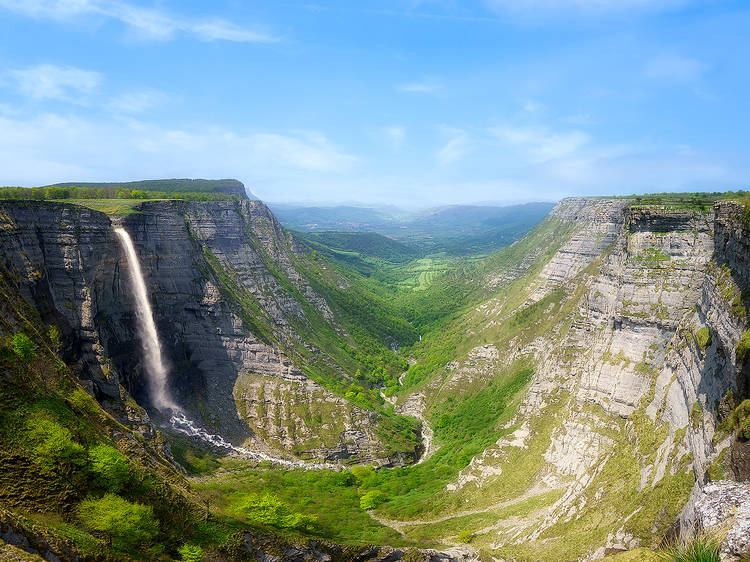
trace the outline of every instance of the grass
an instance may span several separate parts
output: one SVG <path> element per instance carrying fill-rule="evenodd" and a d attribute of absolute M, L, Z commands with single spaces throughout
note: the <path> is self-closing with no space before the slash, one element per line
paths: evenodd
<path fill-rule="evenodd" d="M 147 201 L 167 201 L 164 199 L 103 199 L 99 200 L 93 199 L 67 199 L 59 202 L 66 203 L 70 203 L 78 205 L 113 216 L 124 216 L 139 212 L 134 208 Z"/>
<path fill-rule="evenodd" d="M 659 553 L 661 561 L 668 562 L 719 562 L 719 551 L 723 536 L 716 533 L 702 533 L 694 536 L 684 543 L 679 543 L 665 548 Z"/>
<path fill-rule="evenodd" d="M 360 506 L 361 490 L 355 477 L 349 471 L 337 472 L 313 470 L 263 470 L 248 467 L 225 474 L 218 473 L 214 476 L 192 480 L 193 484 L 203 497 L 211 502 L 212 510 L 224 521 L 243 521 L 243 516 L 237 508 L 252 494 L 272 493 L 296 511 L 309 515 L 317 516 L 319 527 L 312 535 L 346 544 L 388 544 L 396 546 L 406 544 L 399 534 L 393 530 L 380 524 L 368 515 Z"/>

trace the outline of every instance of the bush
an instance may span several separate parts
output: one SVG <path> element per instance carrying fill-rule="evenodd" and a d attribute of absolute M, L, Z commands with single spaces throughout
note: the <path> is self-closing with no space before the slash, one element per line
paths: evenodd
<path fill-rule="evenodd" d="M 750 439 L 750 399 L 746 399 L 738 405 L 733 412 L 731 418 L 732 427 L 737 429 L 740 435 L 744 439 Z"/>
<path fill-rule="evenodd" d="M 735 349 L 737 358 L 739 360 L 743 362 L 746 357 L 750 351 L 750 330 L 743 333 Z"/>
<path fill-rule="evenodd" d="M 180 557 L 183 562 L 203 562 L 205 555 L 203 549 L 199 546 L 186 544 L 178 549 L 178 553 Z"/>
<path fill-rule="evenodd" d="M 300 529 L 313 530 L 317 524 L 317 516 L 293 512 L 288 505 L 273 494 L 267 493 L 262 495 L 251 494 L 243 501 L 239 502 L 237 510 L 251 521 L 258 524 L 287 529 Z"/>
<path fill-rule="evenodd" d="M 96 402 L 89 394 L 80 388 L 76 388 L 67 396 L 67 402 L 75 412 L 81 415 L 91 415 L 98 414 L 99 412 Z"/>
<path fill-rule="evenodd" d="M 696 342 L 700 348 L 704 352 L 710 346 L 712 341 L 711 334 L 709 330 L 705 325 L 697 331 L 695 336 Z"/>
<path fill-rule="evenodd" d="M 457 537 L 457 541 L 463 543 L 470 543 L 474 537 L 474 535 L 470 530 L 464 529 L 464 530 L 460 531 Z"/>
<path fill-rule="evenodd" d="M 360 499 L 360 505 L 361 509 L 366 510 L 374 509 L 376 508 L 386 501 L 386 495 L 381 491 L 376 489 L 370 491 L 363 495 Z"/>
<path fill-rule="evenodd" d="M 158 532 L 158 521 L 154 516 L 152 507 L 130 502 L 114 494 L 110 493 L 99 499 L 89 498 L 80 503 L 77 514 L 85 526 L 94 531 L 105 533 L 119 546 L 127 548 L 136 546 L 145 543 L 154 539 Z"/>
<path fill-rule="evenodd" d="M 52 470 L 63 465 L 70 465 L 82 467 L 86 464 L 86 456 L 84 447 L 73 441 L 70 431 L 55 422 L 38 416 L 34 416 L 28 420 L 27 425 L 30 439 L 34 443 L 33 448 L 34 461 L 44 469 Z"/>
<path fill-rule="evenodd" d="M 130 477 L 130 467 L 128 459 L 124 456 L 115 448 L 108 445 L 98 445 L 89 450 L 90 471 L 94 476 L 95 484 L 101 488 L 113 492 L 118 492 L 124 489 Z"/>
<path fill-rule="evenodd" d="M 36 346 L 32 340 L 24 333 L 18 333 L 13 336 L 11 344 L 13 351 L 22 361 L 29 362 L 36 356 Z"/>

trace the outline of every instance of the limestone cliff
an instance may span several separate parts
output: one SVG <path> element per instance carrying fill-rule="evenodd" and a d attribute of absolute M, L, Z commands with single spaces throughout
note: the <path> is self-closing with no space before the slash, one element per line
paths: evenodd
<path fill-rule="evenodd" d="M 297 454 L 305 458 L 336 459 L 383 464 L 403 462 L 405 453 L 384 445 L 378 432 L 380 414 L 351 403 L 310 379 L 305 373 L 314 372 L 347 381 L 349 368 L 315 345 L 314 331 L 343 332 L 324 298 L 315 292 L 296 264 L 307 258 L 307 250 L 282 228 L 264 203 L 245 200 L 208 203 L 173 201 L 143 203 L 133 214 L 113 219 L 131 234 L 142 265 L 170 374 L 170 388 L 180 406 L 210 430 L 248 448 Z M 0 261 L 17 280 L 22 293 L 39 311 L 43 322 L 61 327 L 65 345 L 63 356 L 103 403 L 146 433 L 150 431 L 147 415 L 127 401 L 126 390 L 142 405 L 148 405 L 136 335 L 134 305 L 128 288 L 127 265 L 107 215 L 75 205 L 40 202 L 1 202 L 0 207 Z"/>
<path fill-rule="evenodd" d="M 747 323 L 744 298 L 750 279 L 750 236 L 742 222 L 741 206 L 720 201 L 712 211 L 636 206 L 623 199 L 572 199 L 561 201 L 547 220 L 573 225 L 558 251 L 538 271 L 530 268 L 506 279 L 506 288 L 463 319 L 473 342 L 485 342 L 449 364 L 418 393 L 427 411 L 440 411 L 449 387 L 455 395 L 470 391 L 478 380 L 490 381 L 519 360 L 532 361 L 536 371 L 516 414 L 505 427 L 509 434 L 474 458 L 442 492 L 451 504 L 470 505 L 473 510 L 457 514 L 456 524 L 476 533 L 472 543 L 489 557 L 537 560 L 599 558 L 622 549 L 657 545 L 681 520 L 683 533 L 695 527 L 694 505 L 709 479 L 727 477 L 732 468 L 727 451 L 742 447 L 731 432 L 716 430 L 746 393 L 748 369 L 734 351 Z M 436 516 L 443 529 L 452 515 Z M 495 279 L 504 279 L 501 271 L 489 273 Z"/>

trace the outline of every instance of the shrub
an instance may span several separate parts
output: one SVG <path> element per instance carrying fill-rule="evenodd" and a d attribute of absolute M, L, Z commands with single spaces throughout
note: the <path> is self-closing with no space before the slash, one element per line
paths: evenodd
<path fill-rule="evenodd" d="M 114 492 L 120 492 L 126 485 L 130 476 L 130 467 L 128 459 L 124 456 L 115 448 L 108 445 L 98 445 L 89 450 L 90 471 L 94 476 L 95 484 L 101 488 L 107 490 Z"/>
<path fill-rule="evenodd" d="M 48 334 L 53 351 L 57 352 L 62 348 L 62 343 L 61 336 L 59 330 L 56 326 L 52 325 L 49 328 Z"/>
<path fill-rule="evenodd" d="M 89 498 L 80 503 L 77 514 L 85 526 L 92 530 L 104 533 L 120 546 L 128 548 L 142 544 L 154 539 L 158 532 L 158 521 L 154 516 L 152 507 L 130 502 L 114 494 L 110 493 L 99 499 Z"/>
<path fill-rule="evenodd" d="M 178 553 L 180 557 L 183 562 L 203 562 L 205 554 L 203 550 L 200 546 L 194 545 L 186 544 L 178 549 Z"/>
<path fill-rule="evenodd" d="M 80 388 L 76 388 L 67 396 L 67 401 L 70 406 L 76 413 L 84 415 L 92 415 L 98 413 L 97 405 L 92 397 L 86 392 Z"/>
<path fill-rule="evenodd" d="M 705 351 L 711 344 L 712 339 L 711 334 L 709 330 L 705 325 L 697 331 L 695 336 L 696 342 L 702 351 L 706 352 Z"/>
<path fill-rule="evenodd" d="M 750 330 L 743 333 L 735 349 L 737 358 L 738 360 L 743 361 L 746 357 L 750 351 Z"/>
<path fill-rule="evenodd" d="M 386 501 L 386 495 L 381 491 L 376 489 L 370 491 L 363 495 L 360 499 L 360 505 L 361 509 L 366 510 L 374 509 L 376 508 Z"/>
<path fill-rule="evenodd" d="M 11 344 L 13 351 L 22 361 L 29 362 L 36 356 L 36 346 L 32 340 L 24 333 L 18 333 L 13 336 Z"/>
<path fill-rule="evenodd" d="M 470 543 L 471 541 L 474 537 L 474 534 L 469 530 L 465 529 L 461 531 L 460 531 L 457 537 L 458 542 L 465 543 Z"/>
<path fill-rule="evenodd" d="M 70 431 L 53 421 L 36 416 L 32 416 L 27 423 L 29 437 L 34 444 L 33 449 L 34 461 L 44 469 L 51 470 L 62 465 L 84 466 L 86 462 L 85 449 L 79 444 L 73 441 Z"/>
<path fill-rule="evenodd" d="M 317 516 L 293 512 L 288 505 L 273 494 L 267 493 L 262 495 L 254 494 L 249 495 L 237 505 L 237 510 L 254 523 L 280 528 L 313 530 L 317 524 Z"/>
<path fill-rule="evenodd" d="M 750 439 L 750 399 L 746 399 L 738 405 L 733 412 L 731 418 L 732 427 L 737 428 L 741 437 L 745 439 Z"/>

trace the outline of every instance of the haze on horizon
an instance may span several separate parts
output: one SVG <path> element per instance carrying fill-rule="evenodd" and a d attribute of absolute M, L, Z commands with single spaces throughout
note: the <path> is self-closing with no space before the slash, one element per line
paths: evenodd
<path fill-rule="evenodd" d="M 747 110 L 750 8 L 739 0 L 473 0 L 417 0 L 286 2 L 197 2 L 114 0 L 0 0 L 0 185 L 41 185 L 64 181 L 121 181 L 162 177 L 237 178 L 262 199 L 275 202 L 392 204 L 403 208 L 454 203 L 548 201 L 571 195 L 596 195 L 667 191 L 719 191 L 747 187 L 750 150 L 747 139 L 750 114 Z"/>

